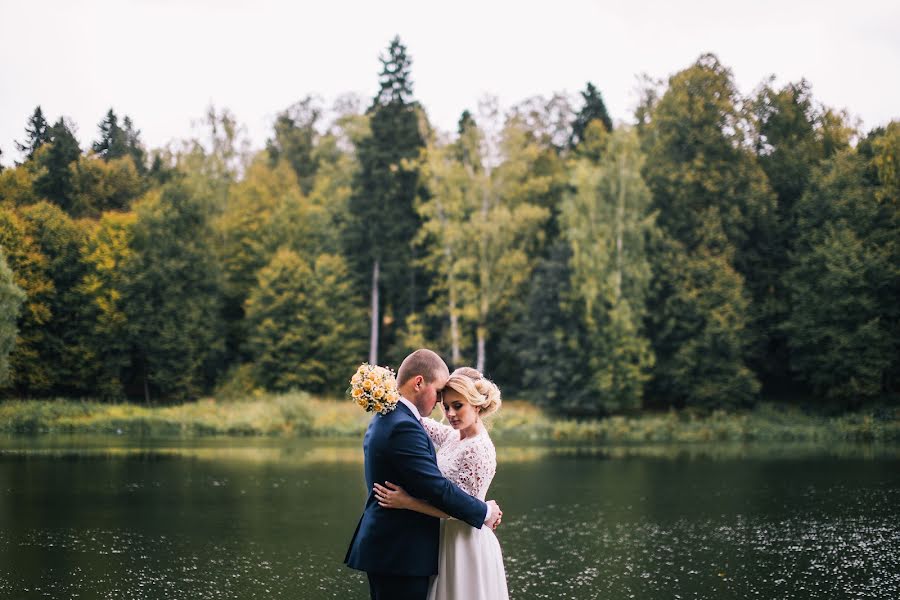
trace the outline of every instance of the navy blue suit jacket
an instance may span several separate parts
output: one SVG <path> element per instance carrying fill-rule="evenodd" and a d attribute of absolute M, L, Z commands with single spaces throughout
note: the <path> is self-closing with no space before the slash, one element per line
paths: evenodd
<path fill-rule="evenodd" d="M 387 415 L 375 414 L 364 437 L 365 475 L 368 495 L 364 511 L 347 551 L 345 562 L 349 567 L 371 573 L 408 576 L 429 576 L 437 573 L 440 519 L 409 510 L 381 508 L 373 491 L 373 484 L 390 481 L 403 487 L 410 495 L 424 500 L 450 515 L 480 529 L 488 510 L 485 503 L 461 490 L 443 476 L 437 466 L 434 447 L 419 420 L 402 402 Z"/>

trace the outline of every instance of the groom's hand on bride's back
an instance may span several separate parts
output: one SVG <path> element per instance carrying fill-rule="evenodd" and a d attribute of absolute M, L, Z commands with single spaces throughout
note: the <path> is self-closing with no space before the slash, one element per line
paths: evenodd
<path fill-rule="evenodd" d="M 496 501 L 490 500 L 486 502 L 490 510 L 489 511 L 488 516 L 483 523 L 493 529 L 495 529 L 500 523 L 502 515 L 502 511 Z"/>

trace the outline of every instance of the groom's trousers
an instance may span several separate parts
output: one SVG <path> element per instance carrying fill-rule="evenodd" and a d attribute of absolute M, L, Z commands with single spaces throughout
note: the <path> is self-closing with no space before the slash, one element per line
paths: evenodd
<path fill-rule="evenodd" d="M 401 576 L 367 573 L 370 587 L 371 600 L 426 600 L 428 593 L 430 577 L 426 576 Z"/>

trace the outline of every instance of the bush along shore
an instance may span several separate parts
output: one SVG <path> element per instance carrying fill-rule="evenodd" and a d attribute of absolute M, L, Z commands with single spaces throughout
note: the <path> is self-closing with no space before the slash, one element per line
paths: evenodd
<path fill-rule="evenodd" d="M 278 395 L 263 395 L 236 401 L 219 401 L 211 398 L 177 405 L 149 406 L 129 403 L 113 404 L 82 400 L 8 400 L 0 402 L 0 432 L 10 434 L 76 433 L 177 436 L 233 435 L 240 436 L 361 437 L 371 416 L 349 401 L 317 398 L 301 391 Z M 489 425 L 495 438 L 521 441 L 587 443 L 800 442 L 900 442 L 900 410 L 893 408 L 876 408 L 835 416 L 810 415 L 792 406 L 765 403 L 750 411 L 701 414 L 681 411 L 581 420 L 555 417 L 528 403 L 508 401 Z M 440 419 L 439 407 L 432 416 Z"/>

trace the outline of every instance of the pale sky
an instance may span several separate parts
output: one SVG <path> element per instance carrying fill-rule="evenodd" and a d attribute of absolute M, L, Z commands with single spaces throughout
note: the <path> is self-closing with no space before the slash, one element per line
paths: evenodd
<path fill-rule="evenodd" d="M 900 3 L 896 0 L 743 0 L 643 0 L 621 1 L 551 0 L 429 2 L 425 1 L 141 0 L 0 0 L 0 145 L 3 165 L 20 158 L 12 140 L 23 140 L 26 121 L 39 103 L 51 122 L 63 115 L 73 119 L 83 149 L 97 137 L 97 125 L 109 108 L 132 117 L 148 148 L 191 136 L 193 124 L 211 103 L 231 110 L 246 128 L 254 147 L 262 147 L 278 111 L 311 93 L 330 103 L 342 93 L 356 92 L 368 102 L 377 89 L 378 58 L 394 35 L 399 33 L 413 60 L 414 94 L 439 129 L 453 130 L 460 113 L 486 94 L 496 95 L 505 107 L 535 95 L 551 96 L 555 91 L 577 94 L 589 79 L 600 88 L 613 120 L 631 122 L 638 74 L 664 78 L 690 65 L 702 52 L 714 52 L 733 72 L 741 93 L 749 93 L 771 73 L 779 84 L 808 78 L 816 100 L 860 118 L 865 130 L 900 118 Z"/>

